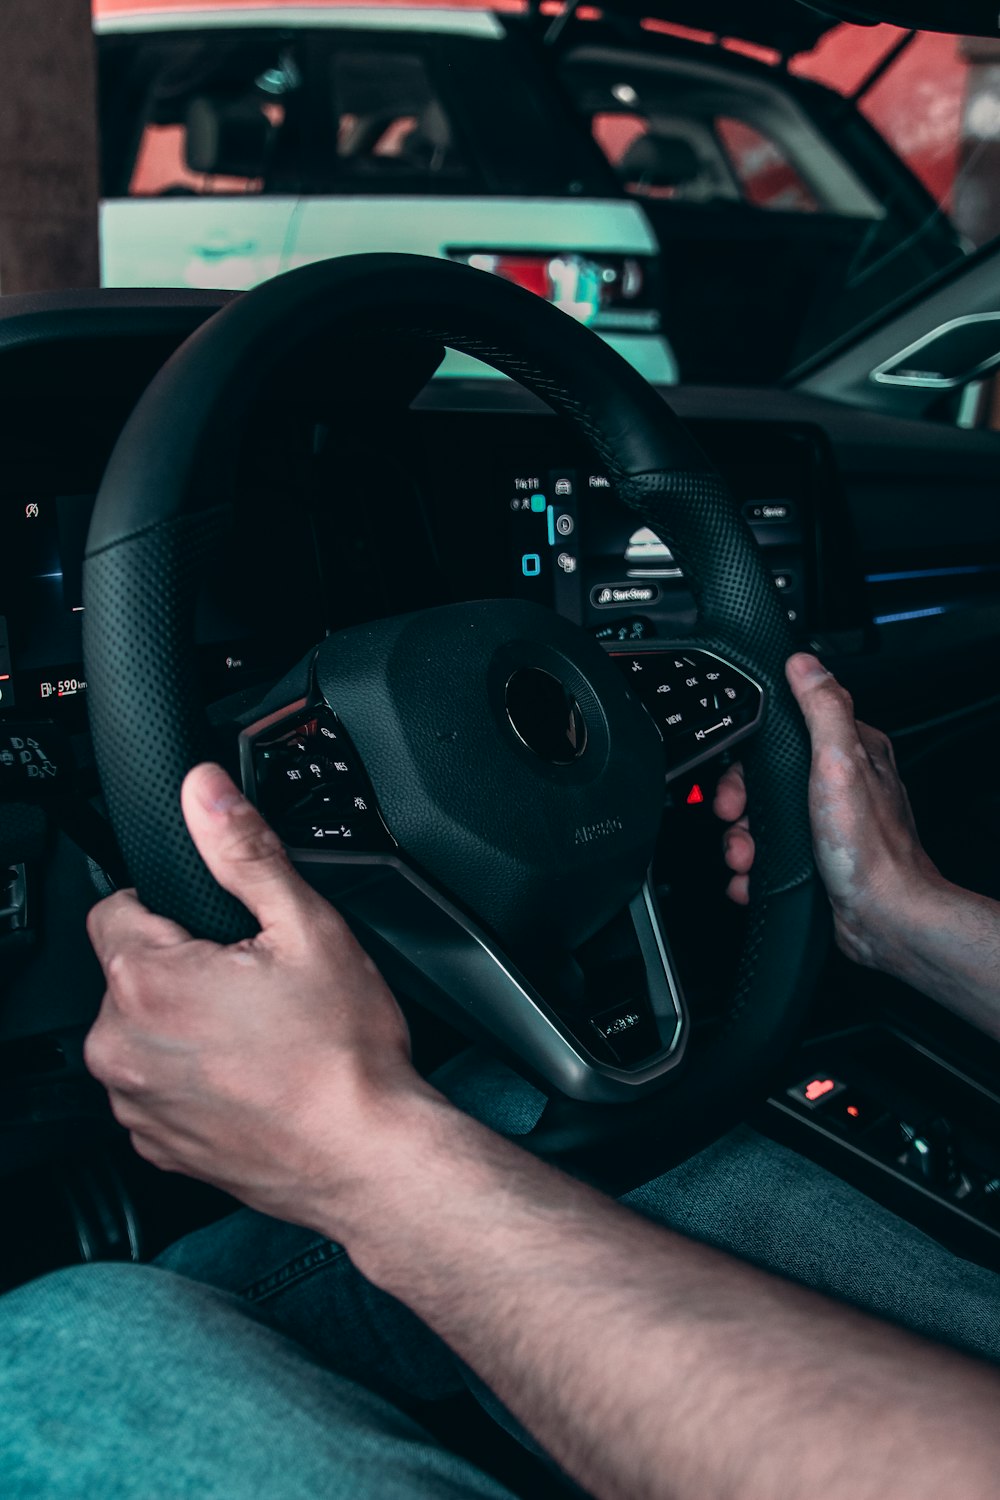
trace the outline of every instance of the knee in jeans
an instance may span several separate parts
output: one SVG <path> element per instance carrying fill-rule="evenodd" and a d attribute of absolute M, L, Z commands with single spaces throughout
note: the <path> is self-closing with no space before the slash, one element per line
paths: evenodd
<path fill-rule="evenodd" d="M 179 1281 L 149 1267 L 125 1263 L 98 1263 L 60 1270 L 19 1288 L 0 1299 L 0 1317 L 22 1319 L 65 1331 L 71 1328 L 81 1333 L 97 1325 L 105 1328 L 130 1321 L 146 1310 L 166 1292 L 173 1297 L 174 1289 L 163 1284 Z"/>

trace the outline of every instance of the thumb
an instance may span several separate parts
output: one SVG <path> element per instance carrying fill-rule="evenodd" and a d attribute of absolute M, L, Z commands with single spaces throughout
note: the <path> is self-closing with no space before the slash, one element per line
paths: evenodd
<path fill-rule="evenodd" d="M 312 892 L 292 866 L 279 839 L 221 766 L 209 762 L 194 767 L 187 775 L 181 789 L 181 806 L 192 841 L 217 882 L 245 905 L 264 929 L 279 925 L 301 910 L 303 898 Z"/>
<path fill-rule="evenodd" d="M 859 736 L 851 697 L 832 674 L 825 669 L 816 657 L 806 653 L 796 653 L 786 662 L 786 676 L 808 727 L 814 750 L 835 748 L 848 752 L 858 747 Z"/>

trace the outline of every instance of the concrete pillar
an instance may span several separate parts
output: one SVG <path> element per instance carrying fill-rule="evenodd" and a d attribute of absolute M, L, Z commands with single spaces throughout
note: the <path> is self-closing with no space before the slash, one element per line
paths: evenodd
<path fill-rule="evenodd" d="M 93 285 L 99 284 L 98 216 L 98 145 L 95 54 L 91 26 L 91 0 L 0 0 L 0 294 Z"/>

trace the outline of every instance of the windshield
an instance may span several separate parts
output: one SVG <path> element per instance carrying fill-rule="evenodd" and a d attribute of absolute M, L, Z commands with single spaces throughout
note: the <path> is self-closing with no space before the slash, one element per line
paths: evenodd
<path fill-rule="evenodd" d="M 297 4 L 251 0 L 94 0 L 93 36 L 53 62 L 44 87 L 80 98 L 82 68 L 92 80 L 93 129 L 25 132 L 20 178 L 34 210 L 69 178 L 92 227 L 94 255 L 46 257 L 42 224 L 31 225 L 33 253 L 0 260 L 2 292 L 80 285 L 239 289 L 324 256 L 395 249 L 448 257 L 515 280 L 591 326 L 654 382 L 769 383 L 780 379 L 1000 234 L 1000 52 L 996 43 L 877 27 L 830 26 L 811 49 L 790 55 L 649 19 L 634 23 L 586 7 L 502 7 Z M 456 355 L 444 374 L 482 370 Z"/>

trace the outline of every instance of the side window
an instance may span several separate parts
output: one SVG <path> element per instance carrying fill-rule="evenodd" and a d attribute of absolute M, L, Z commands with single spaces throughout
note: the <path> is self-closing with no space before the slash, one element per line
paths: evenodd
<path fill-rule="evenodd" d="M 302 83 L 296 38 L 271 38 L 265 33 L 202 32 L 162 34 L 101 51 L 101 104 L 104 195 L 138 197 L 277 193 L 293 191 L 299 186 L 298 150 L 295 144 Z"/>
<path fill-rule="evenodd" d="M 591 130 L 594 138 L 628 194 L 647 199 L 671 199 L 699 202 L 734 195 L 717 143 L 700 121 L 693 119 L 650 120 L 640 113 L 609 112 L 595 114 L 591 119 Z"/>
<path fill-rule="evenodd" d="M 746 121 L 732 116 L 718 116 L 714 122 L 716 134 L 746 202 L 758 208 L 785 211 L 816 212 L 819 207 L 816 198 L 774 140 Z"/>
<path fill-rule="evenodd" d="M 282 105 L 251 99 L 218 101 L 201 96 L 190 103 L 184 123 L 165 125 L 148 124 L 143 132 L 128 189 L 128 196 L 251 194 L 264 192 L 264 174 L 272 144 L 285 121 Z M 242 133 L 239 152 L 221 138 L 235 129 Z"/>
<path fill-rule="evenodd" d="M 397 184 L 400 178 L 459 181 L 468 175 L 467 163 L 456 140 L 453 125 L 430 79 L 423 58 L 414 52 L 347 49 L 334 53 L 330 60 L 330 87 L 336 131 L 337 179 L 347 179 L 358 189 Z"/>
<path fill-rule="evenodd" d="M 619 112 L 596 113 L 591 119 L 591 128 L 594 139 L 611 166 L 618 172 L 630 148 L 649 132 L 649 123 L 642 114 Z"/>

